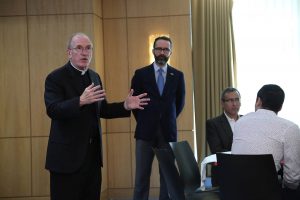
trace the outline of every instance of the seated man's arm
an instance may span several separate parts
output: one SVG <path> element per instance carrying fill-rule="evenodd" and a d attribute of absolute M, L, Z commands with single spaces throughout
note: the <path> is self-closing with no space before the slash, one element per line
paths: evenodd
<path fill-rule="evenodd" d="M 221 139 L 219 135 L 218 130 L 215 123 L 211 120 L 207 120 L 206 123 L 206 138 L 209 145 L 209 146 L 211 153 L 216 154 L 214 153 L 227 151 L 229 150 L 224 149 Z"/>
<path fill-rule="evenodd" d="M 289 188 L 291 189 L 295 189 L 299 186 L 300 180 L 300 131 L 298 126 L 296 125 L 290 127 L 287 131 L 285 135 L 284 144 L 284 156 L 283 173 L 284 185 Z"/>

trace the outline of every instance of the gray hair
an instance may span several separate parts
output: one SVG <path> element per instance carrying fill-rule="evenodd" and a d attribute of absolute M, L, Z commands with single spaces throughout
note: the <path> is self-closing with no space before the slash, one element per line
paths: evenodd
<path fill-rule="evenodd" d="M 88 35 L 84 33 L 80 32 L 75 32 L 77 33 L 73 33 L 70 37 L 67 44 L 67 49 L 71 49 L 72 48 L 72 44 L 74 37 L 81 36 L 85 37 L 89 39 L 91 41 Z"/>
<path fill-rule="evenodd" d="M 236 92 L 239 96 L 240 98 L 240 93 L 236 88 L 230 87 L 228 87 L 222 91 L 221 96 L 221 100 L 224 101 L 225 100 L 225 96 L 227 93 Z"/>

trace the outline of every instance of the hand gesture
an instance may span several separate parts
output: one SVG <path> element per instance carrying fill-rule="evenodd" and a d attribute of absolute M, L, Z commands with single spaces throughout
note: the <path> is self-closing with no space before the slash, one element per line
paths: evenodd
<path fill-rule="evenodd" d="M 102 100 L 105 98 L 106 94 L 104 89 L 103 88 L 102 90 L 100 85 L 95 86 L 93 82 L 92 84 L 87 87 L 84 91 L 80 97 L 80 106 L 81 106 L 94 103 L 95 102 Z"/>
<path fill-rule="evenodd" d="M 139 109 L 143 110 L 145 108 L 142 106 L 148 105 L 148 101 L 150 101 L 150 98 L 143 98 L 148 95 L 146 94 L 148 93 L 144 93 L 136 96 L 132 96 L 134 91 L 131 88 L 130 92 L 127 97 L 124 103 L 124 106 L 126 110 Z"/>

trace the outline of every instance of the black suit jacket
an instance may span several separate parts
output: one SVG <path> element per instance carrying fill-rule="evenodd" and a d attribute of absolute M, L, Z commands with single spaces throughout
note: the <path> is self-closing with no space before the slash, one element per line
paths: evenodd
<path fill-rule="evenodd" d="M 145 108 L 144 110 L 137 110 L 133 111 L 135 118 L 137 122 L 135 133 L 135 138 L 144 140 L 149 141 L 153 140 L 157 131 L 159 126 L 161 125 L 162 132 L 166 141 L 168 142 L 173 141 L 177 141 L 177 129 L 176 118 L 181 112 L 184 106 L 185 98 L 185 89 L 184 76 L 182 72 L 168 65 L 167 69 L 166 80 L 162 96 L 160 96 L 158 88 L 156 82 L 155 73 L 153 64 L 136 70 L 131 83 L 131 88 L 134 89 L 134 94 L 137 95 L 146 92 L 150 100 L 149 104 Z"/>
<path fill-rule="evenodd" d="M 206 135 L 207 141 L 209 145 L 211 153 L 215 154 L 216 153 L 218 152 L 231 151 L 232 142 L 233 138 L 233 134 L 229 123 L 224 113 L 221 115 L 206 121 Z"/>
<path fill-rule="evenodd" d="M 47 113 L 51 120 L 51 125 L 47 151 L 46 160 L 46 169 L 56 172 L 65 173 L 71 173 L 77 170 L 83 164 L 89 143 L 91 134 L 97 132 L 100 140 L 100 145 L 102 145 L 101 136 L 101 128 L 100 117 L 105 118 L 127 117 L 130 116 L 130 112 L 125 110 L 123 106 L 123 102 L 110 104 L 105 100 L 92 104 L 94 111 L 94 119 L 91 121 L 91 113 L 88 113 L 88 109 L 85 109 L 85 106 L 79 107 L 79 98 L 85 88 L 80 87 L 73 67 L 68 63 L 62 67 L 55 70 L 48 75 L 45 82 L 45 91 L 44 96 Z M 91 81 L 95 83 L 95 85 L 102 85 L 99 75 L 89 68 L 88 72 Z M 100 161 L 99 166 L 102 165 L 102 151 L 98 157 Z M 99 148 L 102 150 L 102 146 Z"/>

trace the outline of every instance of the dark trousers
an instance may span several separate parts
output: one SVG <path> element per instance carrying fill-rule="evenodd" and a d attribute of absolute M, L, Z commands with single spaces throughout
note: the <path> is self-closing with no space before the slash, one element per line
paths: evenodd
<path fill-rule="evenodd" d="M 100 146 L 98 140 L 94 140 L 89 146 L 89 148 L 86 159 L 83 165 L 79 170 L 74 173 L 57 173 L 50 170 L 50 192 L 51 200 L 100 200 L 101 184 L 101 170 L 99 156 L 99 150 Z"/>
<path fill-rule="evenodd" d="M 134 196 L 133 200 L 148 200 L 149 195 L 150 181 L 150 180 L 152 165 L 154 157 L 154 153 L 152 149 L 153 147 L 158 148 L 170 148 L 169 144 L 165 142 L 161 134 L 155 141 L 146 141 L 137 139 L 136 142 L 136 168 L 135 183 Z M 162 172 L 160 168 L 159 167 L 160 179 L 160 191 L 159 200 L 170 200 L 165 179 Z"/>
<path fill-rule="evenodd" d="M 211 168 L 211 177 L 212 187 L 218 187 L 219 185 L 219 169 L 217 165 L 212 165 Z"/>
<path fill-rule="evenodd" d="M 298 188 L 299 189 L 295 189 L 283 188 L 283 200 L 299 200 L 300 198 L 300 184 Z"/>

